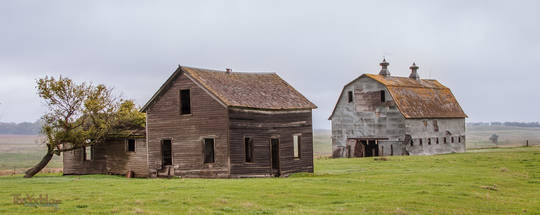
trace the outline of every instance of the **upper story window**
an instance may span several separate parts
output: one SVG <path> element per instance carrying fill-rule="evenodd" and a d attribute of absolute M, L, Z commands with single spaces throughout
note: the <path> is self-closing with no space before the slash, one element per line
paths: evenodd
<path fill-rule="evenodd" d="M 180 114 L 184 115 L 185 114 L 191 114 L 191 109 L 190 94 L 190 90 L 188 89 L 183 89 L 185 90 L 180 90 Z"/>
<path fill-rule="evenodd" d="M 380 92 L 380 98 L 382 103 L 384 103 L 386 100 L 385 96 L 385 92 L 386 91 L 382 90 Z"/>
<path fill-rule="evenodd" d="M 135 152 L 135 139 L 128 139 L 127 142 L 127 151 L 130 152 Z"/>
<path fill-rule="evenodd" d="M 301 136 L 299 135 L 293 135 L 293 155 L 295 159 L 299 159 L 301 156 Z"/>
<path fill-rule="evenodd" d="M 352 91 L 348 91 L 348 101 L 349 103 L 353 102 L 353 92 Z"/>

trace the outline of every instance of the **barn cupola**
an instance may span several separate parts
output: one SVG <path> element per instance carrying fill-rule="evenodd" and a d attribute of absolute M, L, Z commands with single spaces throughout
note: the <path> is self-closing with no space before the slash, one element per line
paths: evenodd
<path fill-rule="evenodd" d="M 413 62 L 412 66 L 408 67 L 411 69 L 411 73 L 409 77 L 409 78 L 417 80 L 420 80 L 420 78 L 417 72 L 417 71 L 419 67 Z"/>
<path fill-rule="evenodd" d="M 383 60 L 380 64 L 381 68 L 382 66 L 380 73 L 378 74 L 383 76 L 387 77 L 385 76 L 390 76 L 390 71 L 389 73 L 388 66 L 389 64 L 385 59 L 384 57 Z"/>

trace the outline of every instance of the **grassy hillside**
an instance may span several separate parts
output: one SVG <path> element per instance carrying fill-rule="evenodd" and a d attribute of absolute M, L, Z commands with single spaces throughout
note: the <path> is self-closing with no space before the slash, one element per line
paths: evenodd
<path fill-rule="evenodd" d="M 0 214 L 27 214 L 31 213 L 56 214 L 109 214 L 113 213 L 128 214 L 330 214 L 540 214 L 540 147 L 493 149 L 457 154 L 430 156 L 388 157 L 388 161 L 371 158 L 339 159 L 316 159 L 315 164 L 315 175 L 301 174 L 286 178 L 232 179 L 130 179 L 114 176 L 91 175 L 87 176 L 60 176 L 56 174 L 43 175 L 30 179 L 23 179 L 18 176 L 0 176 Z M 28 194 L 33 195 L 48 194 L 49 198 L 62 200 L 57 209 L 49 207 L 30 207 L 12 204 L 13 194 Z"/>

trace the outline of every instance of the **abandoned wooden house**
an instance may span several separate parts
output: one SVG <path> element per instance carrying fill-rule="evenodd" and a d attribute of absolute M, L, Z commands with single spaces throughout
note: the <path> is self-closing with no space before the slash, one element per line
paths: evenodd
<path fill-rule="evenodd" d="M 382 68 L 379 74 L 364 74 L 345 85 L 330 117 L 332 128 L 332 143 L 333 157 L 359 157 L 405 155 L 425 155 L 460 152 L 465 152 L 465 114 L 450 90 L 436 80 L 420 79 L 417 71 L 419 67 L 414 64 L 410 67 L 411 73 L 409 77 L 401 77 L 391 76 L 388 67 L 389 63 L 385 60 L 380 64 Z"/>
<path fill-rule="evenodd" d="M 317 107 L 275 73 L 237 73 L 230 70 L 219 71 L 180 66 L 140 110 L 146 113 L 146 131 L 134 131 L 125 138 L 113 139 L 106 144 L 89 147 L 64 154 L 64 174 L 125 174 L 130 171 L 137 177 L 179 176 L 184 177 L 257 177 L 284 176 L 297 172 L 313 172 L 313 151 L 312 110 Z"/>

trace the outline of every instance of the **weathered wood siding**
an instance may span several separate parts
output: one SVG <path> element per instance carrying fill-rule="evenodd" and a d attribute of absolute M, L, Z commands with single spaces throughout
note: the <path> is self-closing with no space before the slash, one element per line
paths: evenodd
<path fill-rule="evenodd" d="M 127 152 L 126 147 L 126 139 L 119 139 L 109 140 L 103 144 L 94 145 L 93 158 L 92 160 L 83 160 L 83 149 L 78 149 L 63 153 L 63 174 L 68 175 L 99 174 L 114 174 L 123 175 L 132 170 L 135 174 L 135 177 L 147 177 L 148 175 L 146 141 L 144 138 L 133 138 L 135 141 L 135 152 Z"/>
<path fill-rule="evenodd" d="M 175 175 L 187 177 L 228 177 L 229 173 L 228 146 L 228 124 L 227 109 L 191 80 L 184 73 L 176 78 L 168 88 L 147 111 L 148 166 L 151 172 L 159 171 L 162 167 L 161 142 L 164 139 L 170 139 L 172 143 L 172 154 L 174 173 Z M 215 147 L 214 151 L 215 163 L 207 164 L 204 163 L 203 147 L 203 138 L 215 138 Z M 191 105 L 191 115 L 180 115 L 180 96 L 179 94 L 181 89 L 190 89 Z"/>
<path fill-rule="evenodd" d="M 279 138 L 280 142 L 279 146 L 280 164 L 280 171 L 282 175 L 286 175 L 297 172 L 313 172 L 313 148 L 312 115 L 311 110 L 306 111 L 276 112 L 250 111 L 235 109 L 229 109 L 230 125 L 230 140 L 231 174 L 232 177 L 255 176 L 268 176 L 272 174 L 271 161 L 271 157 L 270 138 Z M 254 152 L 254 161 L 249 163 L 245 163 L 244 137 L 248 137 L 253 138 Z M 293 135 L 301 134 L 300 159 L 293 158 Z"/>
<path fill-rule="evenodd" d="M 343 94 L 337 103 L 335 112 L 331 119 L 332 125 L 332 135 L 333 157 L 346 157 L 345 148 L 348 138 L 378 138 L 382 137 L 391 140 L 403 140 L 405 133 L 405 119 L 397 107 L 391 96 L 383 85 L 367 77 L 363 77 L 344 88 Z M 353 102 L 348 102 L 348 92 L 353 91 Z M 385 92 L 385 102 L 381 102 L 381 91 Z"/>

